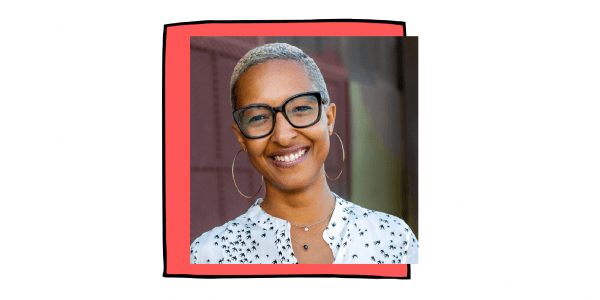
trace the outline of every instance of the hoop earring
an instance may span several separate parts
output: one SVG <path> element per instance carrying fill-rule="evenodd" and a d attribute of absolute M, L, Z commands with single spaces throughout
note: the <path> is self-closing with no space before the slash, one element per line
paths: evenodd
<path fill-rule="evenodd" d="M 341 139 L 337 133 L 333 132 L 331 133 L 333 133 L 337 136 L 341 144 L 342 149 L 343 153 L 343 162 L 344 164 L 345 159 L 345 153 L 342 140 Z M 339 174 L 338 175 L 335 179 L 330 178 L 327 174 L 325 171 L 325 173 L 327 178 L 331 180 L 337 180 L 341 175 L 343 171 L 343 163 L 342 165 L 342 169 L 341 169 Z"/>
<path fill-rule="evenodd" d="M 257 195 L 260 191 L 264 182 L 264 178 L 265 177 L 261 176 L 261 186 L 260 186 L 258 191 L 252 196 L 247 196 L 242 193 L 239 189 L 235 181 L 234 170 L 234 166 L 235 160 L 237 156 L 240 152 L 244 150 L 245 149 L 240 149 L 236 155 L 235 156 L 232 165 L 232 176 L 234 184 L 236 187 L 236 188 L 241 195 L 246 198 L 252 198 Z"/>

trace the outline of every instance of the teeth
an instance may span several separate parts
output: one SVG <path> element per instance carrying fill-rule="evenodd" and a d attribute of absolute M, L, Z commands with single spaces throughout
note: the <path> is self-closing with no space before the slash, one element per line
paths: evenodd
<path fill-rule="evenodd" d="M 278 161 L 284 161 L 286 162 L 293 161 L 299 158 L 305 154 L 306 153 L 306 149 L 302 149 L 304 150 L 301 150 L 297 153 L 284 156 L 275 156 L 275 160 Z"/>

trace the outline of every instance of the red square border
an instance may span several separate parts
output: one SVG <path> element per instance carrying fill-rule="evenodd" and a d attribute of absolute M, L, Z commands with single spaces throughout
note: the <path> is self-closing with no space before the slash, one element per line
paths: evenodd
<path fill-rule="evenodd" d="M 259 21 L 208 21 L 168 24 L 164 26 L 163 41 L 163 188 L 163 249 L 164 277 L 187 277 L 210 278 L 245 277 L 346 277 L 410 279 L 410 265 L 251 265 L 229 265 L 211 264 L 193 265 L 189 263 L 190 205 L 190 53 L 189 41 L 191 36 L 406 36 L 405 22 L 347 19 L 331 20 Z"/>

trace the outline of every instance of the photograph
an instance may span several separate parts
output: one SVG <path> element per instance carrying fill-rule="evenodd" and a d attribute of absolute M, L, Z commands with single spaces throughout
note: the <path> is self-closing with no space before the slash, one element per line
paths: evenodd
<path fill-rule="evenodd" d="M 418 37 L 248 36 L 233 37 L 190 36 L 190 116 L 190 264 L 418 264 L 418 238 Z"/>

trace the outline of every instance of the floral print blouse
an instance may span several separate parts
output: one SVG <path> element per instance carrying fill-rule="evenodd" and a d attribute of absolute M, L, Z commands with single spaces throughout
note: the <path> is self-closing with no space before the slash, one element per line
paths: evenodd
<path fill-rule="evenodd" d="M 336 204 L 332 215 L 322 237 L 329 245 L 334 257 L 334 264 L 418 264 L 418 241 L 409 227 L 403 220 L 391 215 L 363 208 L 345 200 L 334 194 L 336 198 Z M 190 264 L 297 264 L 298 262 L 293 251 L 289 222 L 269 215 L 259 206 L 263 199 L 259 198 L 244 215 L 204 233 L 193 242 L 190 248 Z"/>

